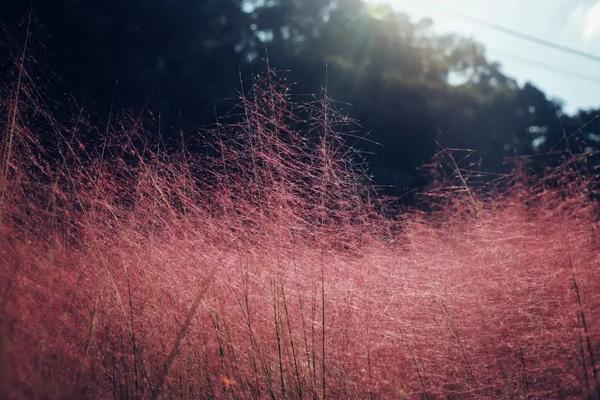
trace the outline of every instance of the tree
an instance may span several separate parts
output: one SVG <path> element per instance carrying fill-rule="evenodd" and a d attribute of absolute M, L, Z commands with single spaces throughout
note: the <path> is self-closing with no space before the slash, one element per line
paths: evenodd
<path fill-rule="evenodd" d="M 235 97 L 241 70 L 244 82 L 254 73 L 265 68 L 265 57 L 272 67 L 285 71 L 295 93 L 316 93 L 325 85 L 342 110 L 360 122 L 371 141 L 352 141 L 367 153 L 376 183 L 410 188 L 415 169 L 431 158 L 440 145 L 474 149 L 486 170 L 503 171 L 505 156 L 540 153 L 553 149 L 577 151 L 600 146 L 600 132 L 596 111 L 583 111 L 573 116 L 565 115 L 559 102 L 548 98 L 541 90 L 530 84 L 520 86 L 502 71 L 501 66 L 489 60 L 483 47 L 472 40 L 453 35 L 436 35 L 431 20 L 416 21 L 385 6 L 369 6 L 359 0 L 147 0 L 118 1 L 58 0 L 50 3 L 38 0 L 32 5 L 37 23 L 48 36 L 48 62 L 64 80 L 69 91 L 74 91 L 79 99 L 87 98 L 91 108 L 105 110 L 113 103 L 122 108 L 139 108 L 149 102 L 148 108 L 161 116 L 162 127 L 190 128 L 215 121 L 215 106 L 229 107 L 228 99 Z M 5 20 L 15 20 L 29 11 L 17 1 L 0 5 Z M 53 92 L 65 91 L 58 84 Z"/>

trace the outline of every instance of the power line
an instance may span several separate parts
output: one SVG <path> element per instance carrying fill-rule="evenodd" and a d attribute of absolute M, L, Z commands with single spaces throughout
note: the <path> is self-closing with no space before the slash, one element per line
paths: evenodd
<path fill-rule="evenodd" d="M 475 23 L 497 31 L 508 35 L 540 45 L 557 50 L 584 58 L 597 62 L 600 62 L 600 56 L 556 43 L 509 28 L 485 20 L 455 12 L 451 12 L 458 17 Z"/>
<path fill-rule="evenodd" d="M 548 70 L 548 71 L 583 80 L 597 84 L 600 84 L 600 78 L 595 77 L 590 75 L 582 74 L 576 71 L 558 68 L 550 64 L 527 58 L 508 53 L 491 48 L 486 47 L 486 49 L 501 56 L 505 58 L 512 59 L 519 62 L 532 65 L 542 69 Z"/>
<path fill-rule="evenodd" d="M 581 57 L 596 62 L 600 62 L 600 55 L 589 53 L 575 48 L 560 44 L 504 26 L 476 17 L 458 12 L 452 9 L 440 5 L 435 2 L 424 0 L 420 0 L 424 3 L 427 3 L 437 8 L 444 13 L 452 15 L 456 17 L 488 28 L 513 37 L 560 51 Z"/>

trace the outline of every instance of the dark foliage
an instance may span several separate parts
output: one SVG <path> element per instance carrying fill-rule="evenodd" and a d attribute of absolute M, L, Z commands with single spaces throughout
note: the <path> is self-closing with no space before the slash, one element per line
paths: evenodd
<path fill-rule="evenodd" d="M 215 120 L 215 113 L 221 116 L 240 87 L 239 73 L 247 87 L 256 72 L 264 69 L 266 57 L 274 68 L 286 70 L 295 94 L 315 93 L 324 85 L 339 103 L 339 109 L 360 121 L 369 138 L 349 143 L 367 153 L 376 184 L 394 186 L 387 191 L 397 194 L 425 182 L 414 172 L 442 146 L 476 149 L 467 162 L 477 162 L 479 168 L 495 172 L 503 171 L 506 157 L 562 152 L 580 152 L 600 146 L 600 122 L 597 111 L 589 110 L 570 116 L 563 113 L 559 102 L 550 99 L 538 88 L 530 84 L 520 86 L 487 58 L 483 47 L 474 41 L 451 35 L 432 34 L 432 20 L 414 21 L 383 7 L 370 8 L 358 0 L 325 1 L 321 0 L 133 0 L 129 1 L 101 0 L 33 0 L 31 4 L 21 1 L 4 1 L 0 6 L 9 48 L 20 43 L 27 17 L 32 9 L 35 42 L 45 44 L 42 57 L 62 81 L 49 87 L 51 97 L 56 98 L 68 91 L 87 109 L 97 110 L 105 122 L 109 109 L 131 109 L 151 112 L 159 126 L 156 131 L 167 142 L 178 142 L 180 129 L 190 131 Z M 552 159 L 539 157 L 540 167 Z M 451 76 L 463 83 L 449 84 Z"/>

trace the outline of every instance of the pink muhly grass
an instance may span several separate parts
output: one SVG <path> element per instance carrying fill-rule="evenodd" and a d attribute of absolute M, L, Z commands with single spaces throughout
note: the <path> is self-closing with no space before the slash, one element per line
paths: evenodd
<path fill-rule="evenodd" d="M 444 179 L 426 193 L 432 201 L 429 213 L 406 209 L 398 219 L 383 217 L 382 207 L 340 136 L 349 122 L 327 99 L 302 105 L 291 102 L 286 87 L 270 72 L 255 82 L 250 94 L 241 96 L 240 122 L 218 121 L 206 135 L 214 146 L 212 157 L 152 150 L 142 138 L 143 123 L 137 119 L 111 125 L 96 149 L 79 136 L 94 127 L 61 125 L 43 113 L 32 95 L 27 104 L 15 97 L 26 92 L 29 82 L 20 83 L 6 105 L 10 121 L 3 128 L 3 192 L 0 244 L 0 395 L 4 398 L 230 398 L 238 399 L 491 398 L 592 398 L 597 395 L 600 346 L 600 255 L 597 242 L 597 206 L 589 198 L 584 180 L 573 176 L 568 163 L 536 179 L 518 173 L 482 190 L 471 187 L 465 174 L 455 174 L 456 184 Z M 56 142 L 41 145 L 41 128 L 56 133 Z"/>

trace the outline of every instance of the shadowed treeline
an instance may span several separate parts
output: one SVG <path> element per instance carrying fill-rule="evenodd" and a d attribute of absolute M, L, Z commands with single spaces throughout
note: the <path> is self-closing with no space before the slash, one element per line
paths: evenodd
<path fill-rule="evenodd" d="M 492 172 L 507 171 L 504 160 L 515 155 L 538 155 L 535 162 L 541 167 L 552 164 L 555 157 L 541 156 L 548 153 L 577 152 L 598 148 L 600 139 L 598 112 L 590 110 L 569 116 L 561 112 L 561 105 L 530 84 L 520 86 L 486 56 L 485 49 L 474 41 L 451 35 L 438 36 L 432 32 L 432 21 L 413 21 L 384 7 L 372 8 L 357 0 L 294 0 L 272 1 L 245 0 L 113 1 L 63 0 L 50 2 L 35 0 L 31 3 L 5 0 L 0 6 L 0 14 L 9 38 L 21 49 L 23 24 L 32 9 L 34 43 L 45 43 L 38 51 L 47 62 L 42 66 L 45 77 L 50 69 L 62 78 L 62 84 L 50 84 L 50 97 L 58 101 L 64 92 L 74 93 L 78 105 L 99 112 L 95 120 L 104 124 L 109 110 L 145 108 L 153 113 L 160 127 L 159 133 L 167 145 L 178 146 L 180 129 L 188 131 L 215 121 L 215 105 L 220 116 L 232 106 L 240 70 L 245 81 L 257 71 L 264 70 L 264 59 L 268 56 L 272 66 L 288 71 L 292 92 L 299 96 L 318 92 L 325 84 L 342 111 L 359 120 L 369 134 L 368 141 L 347 140 L 365 153 L 376 184 L 385 186 L 388 193 L 399 194 L 427 183 L 427 177 L 414 172 L 442 147 L 474 149 L 471 161 Z M 407 202 L 414 201 L 413 197 L 402 197 Z M 203 151 L 201 144 L 192 151 Z"/>

